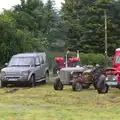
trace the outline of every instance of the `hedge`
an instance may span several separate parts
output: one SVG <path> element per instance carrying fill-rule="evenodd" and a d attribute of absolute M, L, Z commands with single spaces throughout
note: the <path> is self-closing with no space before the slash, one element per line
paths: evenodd
<path fill-rule="evenodd" d="M 87 54 L 81 53 L 80 56 L 81 61 L 83 65 L 94 65 L 98 64 L 101 65 L 105 65 L 105 56 L 102 54 L 90 54 L 92 53 Z M 112 65 L 112 61 L 110 57 L 108 57 L 108 65 L 111 66 Z"/>
<path fill-rule="evenodd" d="M 80 57 L 82 65 L 94 65 L 98 64 L 104 66 L 105 64 L 105 58 L 103 54 L 99 54 L 87 53 L 89 54 L 80 53 Z M 54 58 L 58 56 L 60 56 L 64 57 L 65 54 L 62 52 L 52 52 L 48 54 L 48 60 L 50 69 L 51 69 L 54 63 Z M 111 66 L 112 65 L 112 61 L 110 57 L 108 57 L 108 65 Z"/>

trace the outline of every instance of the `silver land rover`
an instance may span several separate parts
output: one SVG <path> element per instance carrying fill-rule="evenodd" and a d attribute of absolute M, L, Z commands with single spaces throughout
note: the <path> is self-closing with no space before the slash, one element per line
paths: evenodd
<path fill-rule="evenodd" d="M 20 83 L 30 85 L 34 87 L 35 85 L 36 87 L 36 82 L 40 82 L 42 81 L 46 83 L 48 83 L 49 79 L 49 70 L 47 62 L 46 53 L 42 52 L 43 53 L 23 53 L 12 56 L 12 57 L 9 63 L 7 64 L 6 62 L 6 67 L 1 70 L 1 74 L 0 79 L 1 77 L 0 83 L 1 87 L 6 87 L 8 83 L 9 84 L 13 84 Z"/>

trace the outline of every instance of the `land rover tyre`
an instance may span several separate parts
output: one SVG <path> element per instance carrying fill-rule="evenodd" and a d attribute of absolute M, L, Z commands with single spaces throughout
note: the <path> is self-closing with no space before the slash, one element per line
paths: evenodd
<path fill-rule="evenodd" d="M 31 87 L 35 87 L 36 86 L 35 75 L 34 74 L 30 77 L 30 81 Z"/>
<path fill-rule="evenodd" d="M 7 87 L 7 83 L 4 82 L 0 80 L 0 88 Z"/>
<path fill-rule="evenodd" d="M 61 81 L 60 82 L 60 78 L 56 78 L 54 81 L 54 84 L 53 85 L 55 90 L 63 90 L 63 85 Z"/>
<path fill-rule="evenodd" d="M 72 86 L 72 90 L 75 91 L 81 91 L 83 89 L 83 85 L 81 83 L 77 82 L 73 82 Z"/>
<path fill-rule="evenodd" d="M 46 72 L 45 77 L 45 83 L 49 83 L 49 72 Z"/>
<path fill-rule="evenodd" d="M 108 93 L 109 87 L 105 82 L 105 76 L 103 75 L 101 75 L 97 83 L 97 91 L 99 94 L 104 93 Z"/>

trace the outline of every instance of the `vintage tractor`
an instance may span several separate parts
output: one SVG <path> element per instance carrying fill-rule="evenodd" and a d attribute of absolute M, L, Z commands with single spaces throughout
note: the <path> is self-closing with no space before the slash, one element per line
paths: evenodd
<path fill-rule="evenodd" d="M 54 80 L 54 84 L 53 85 L 55 90 L 63 90 L 64 85 L 68 85 L 72 84 L 72 90 L 75 91 L 81 91 L 83 89 L 88 89 L 92 84 L 94 87 L 98 92 L 99 93 L 107 93 L 108 91 L 108 86 L 109 85 L 105 84 L 105 78 L 106 78 L 104 74 L 105 74 L 104 72 L 104 68 L 99 67 L 95 68 L 79 67 L 74 68 L 70 67 L 72 68 L 64 68 L 60 70 L 60 76 L 58 77 Z"/>
<path fill-rule="evenodd" d="M 71 85 L 73 82 L 72 76 L 73 72 L 82 72 L 83 73 L 85 69 L 86 71 L 86 68 L 81 67 L 77 68 L 79 67 L 64 67 L 66 68 L 62 68 L 60 71 L 60 75 L 55 78 L 53 85 L 55 90 L 63 90 L 63 86 L 66 85 Z"/>
<path fill-rule="evenodd" d="M 97 67 L 97 68 L 85 70 L 82 74 L 77 72 L 74 72 L 73 75 L 73 81 L 74 81 L 72 85 L 73 92 L 74 91 L 79 91 L 83 89 L 84 88 L 89 88 L 92 84 L 94 87 L 98 92 L 99 93 L 107 93 L 108 91 L 108 86 L 105 82 L 106 77 L 105 74 L 105 69 L 102 67 Z M 81 87 L 78 87 L 79 86 Z"/>
<path fill-rule="evenodd" d="M 72 56 L 73 57 L 68 57 L 66 61 L 65 63 L 65 61 L 63 57 L 55 57 L 55 64 L 53 68 L 53 72 L 54 76 L 55 74 L 59 74 L 59 73 L 61 69 L 66 67 L 66 63 L 67 64 L 67 67 L 73 67 L 80 66 L 80 58 L 79 58 Z"/>
<path fill-rule="evenodd" d="M 115 54 L 113 60 L 113 67 L 109 68 L 106 68 L 106 77 L 107 75 L 106 80 L 106 84 L 111 87 L 119 88 L 120 90 L 120 48 L 119 48 L 115 50 Z"/>

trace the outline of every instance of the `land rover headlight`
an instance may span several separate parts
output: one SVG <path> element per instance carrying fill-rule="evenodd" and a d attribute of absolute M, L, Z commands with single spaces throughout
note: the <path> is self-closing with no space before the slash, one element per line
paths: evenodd
<path fill-rule="evenodd" d="M 28 76 L 29 75 L 29 71 L 24 71 L 20 74 L 23 76 Z"/>
<path fill-rule="evenodd" d="M 5 75 L 7 74 L 3 71 L 1 71 L 0 75 L 1 73 L 1 77 L 7 76 Z"/>

